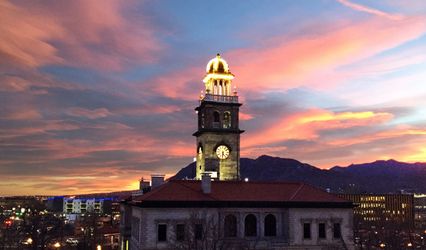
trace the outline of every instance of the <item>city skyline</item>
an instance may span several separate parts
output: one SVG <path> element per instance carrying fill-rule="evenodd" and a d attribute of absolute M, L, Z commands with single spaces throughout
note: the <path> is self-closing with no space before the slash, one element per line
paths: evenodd
<path fill-rule="evenodd" d="M 426 84 L 426 4 L 421 1 L 413 1 L 405 5 L 399 1 L 374 1 L 323 0 L 294 2 L 290 1 L 240 1 L 228 6 L 227 2 L 204 3 L 189 1 L 182 4 L 173 1 L 155 2 L 82 1 L 22 2 L 0 2 L 0 13 L 4 20 L 0 24 L 0 177 L 0 195 L 45 194 L 69 194 L 136 189 L 139 177 L 156 173 L 173 174 L 192 161 L 196 151 L 195 139 L 192 135 L 197 125 L 195 112 L 203 82 L 207 62 L 219 52 L 229 64 L 241 103 L 240 128 L 247 131 L 241 136 L 241 156 L 255 158 L 264 154 L 295 159 L 323 168 L 388 159 L 411 162 L 425 162 L 426 156 Z"/>

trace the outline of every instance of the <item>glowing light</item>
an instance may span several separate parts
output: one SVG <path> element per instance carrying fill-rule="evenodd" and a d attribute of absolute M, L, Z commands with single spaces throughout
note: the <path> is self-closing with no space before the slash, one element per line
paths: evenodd
<path fill-rule="evenodd" d="M 56 242 L 53 246 L 56 248 L 60 248 L 61 246 L 62 245 L 58 242 Z"/>
<path fill-rule="evenodd" d="M 102 249 L 101 245 L 97 245 L 96 249 L 98 250 L 102 250 Z"/>
<path fill-rule="evenodd" d="M 412 243 L 410 241 L 407 245 L 407 247 L 412 247 Z"/>
<path fill-rule="evenodd" d="M 226 74 L 214 73 L 209 73 L 204 77 L 203 82 L 206 83 L 211 79 L 217 79 L 230 80 L 234 79 L 234 75 L 230 73 Z"/>
<path fill-rule="evenodd" d="M 249 180 L 247 177 L 243 180 L 246 182 L 250 181 Z"/>
<path fill-rule="evenodd" d="M 216 71 L 217 71 L 219 67 L 219 63 L 222 63 L 224 67 L 224 71 L 227 72 L 229 72 L 229 67 L 226 61 L 220 57 L 220 54 L 217 54 L 217 56 L 209 61 L 206 67 L 206 71 L 207 73 L 209 72 L 211 67 L 213 66 L 213 70 Z"/>
<path fill-rule="evenodd" d="M 29 238 L 26 240 L 27 244 L 32 244 L 33 241 L 32 238 Z"/>
<path fill-rule="evenodd" d="M 383 243 L 382 242 L 379 246 L 381 247 L 379 248 L 384 248 L 386 245 Z"/>

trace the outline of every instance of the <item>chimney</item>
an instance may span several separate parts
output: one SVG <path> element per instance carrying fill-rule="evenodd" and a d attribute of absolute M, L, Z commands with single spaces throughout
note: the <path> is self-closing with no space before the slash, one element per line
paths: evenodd
<path fill-rule="evenodd" d="M 140 188 L 138 189 L 143 190 L 149 187 L 150 185 L 149 181 L 144 179 L 143 177 L 142 177 L 139 182 L 140 186 L 139 184 Z"/>
<path fill-rule="evenodd" d="M 152 188 L 155 188 L 163 184 L 164 183 L 164 179 L 165 175 L 163 174 L 155 174 L 151 175 L 151 184 Z"/>
<path fill-rule="evenodd" d="M 147 180 L 142 177 L 139 182 L 139 190 L 138 194 L 140 194 L 138 195 L 148 193 L 151 189 L 151 188 L 149 180 Z"/>
<path fill-rule="evenodd" d="M 203 193 L 207 194 L 211 193 L 211 177 L 209 173 L 203 173 L 202 176 L 201 184 L 202 190 Z"/>

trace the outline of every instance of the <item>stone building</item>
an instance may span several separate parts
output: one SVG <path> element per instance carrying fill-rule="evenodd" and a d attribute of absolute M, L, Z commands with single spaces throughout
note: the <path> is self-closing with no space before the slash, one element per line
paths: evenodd
<path fill-rule="evenodd" d="M 122 218 L 123 222 L 122 232 L 127 232 L 125 240 L 122 244 L 130 249 L 266 249 L 353 249 L 352 212 L 352 203 L 308 185 L 300 183 L 270 182 L 212 181 L 206 176 L 200 181 L 192 181 L 184 180 L 170 181 L 146 194 L 127 202 L 127 210 L 123 210 Z"/>
<path fill-rule="evenodd" d="M 192 135 L 196 136 L 196 180 L 170 180 L 161 185 L 154 185 L 141 195 L 132 197 L 121 203 L 121 221 L 120 225 L 121 243 L 122 250 L 151 249 L 353 249 L 353 203 L 303 183 L 240 181 L 240 134 L 244 132 L 239 127 L 239 106 L 237 93 L 231 86 L 234 76 L 230 71 L 228 64 L 218 55 L 208 63 L 204 79 L 205 91 L 200 97 L 199 106 L 195 109 L 198 116 L 198 130 Z"/>

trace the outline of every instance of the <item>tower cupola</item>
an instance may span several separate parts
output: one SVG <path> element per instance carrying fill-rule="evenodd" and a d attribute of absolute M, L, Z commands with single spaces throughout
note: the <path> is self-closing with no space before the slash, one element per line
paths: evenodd
<path fill-rule="evenodd" d="M 203 80 L 205 84 L 205 90 L 206 94 L 226 96 L 231 96 L 232 94 L 231 82 L 234 77 L 234 75 L 230 72 L 229 67 L 226 61 L 222 58 L 218 53 L 217 56 L 209 61 L 206 67 L 206 74 Z"/>

